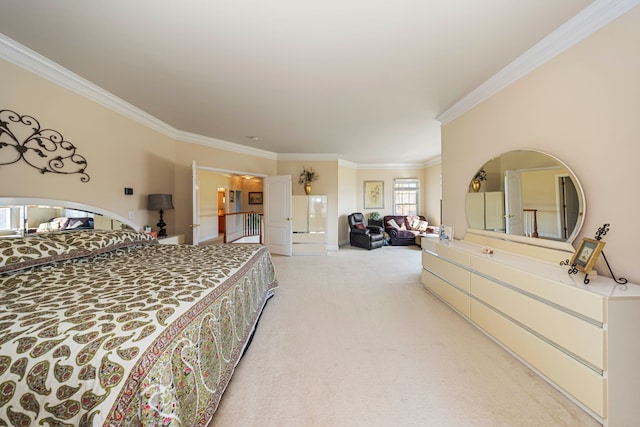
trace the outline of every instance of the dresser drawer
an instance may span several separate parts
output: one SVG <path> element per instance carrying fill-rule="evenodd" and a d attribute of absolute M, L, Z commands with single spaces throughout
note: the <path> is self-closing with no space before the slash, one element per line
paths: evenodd
<path fill-rule="evenodd" d="M 605 308 L 605 299 L 600 295 L 567 285 L 513 268 L 484 258 L 474 257 L 471 261 L 471 268 L 480 274 L 488 276 L 517 288 L 525 292 L 563 307 L 600 323 L 606 323 Z"/>
<path fill-rule="evenodd" d="M 422 258 L 422 262 L 423 268 L 440 277 L 446 281 L 451 283 L 468 293 L 470 290 L 470 277 L 471 273 L 467 270 L 446 260 L 423 251 Z"/>
<path fill-rule="evenodd" d="M 482 277 L 472 274 L 471 279 L 471 294 L 476 298 L 519 323 L 545 339 L 566 350 L 569 354 L 573 354 L 600 371 L 605 370 L 605 332 L 602 328 L 536 299 L 521 293 L 516 289 L 504 286 Z M 471 318 L 474 319 L 474 313 L 472 309 Z"/>
<path fill-rule="evenodd" d="M 513 352 L 556 384 L 603 418 L 606 416 L 605 402 L 606 388 L 606 379 L 586 366 L 507 319 L 492 310 L 479 301 L 471 300 L 471 311 L 473 315 L 473 321 Z"/>
<path fill-rule="evenodd" d="M 471 256 L 467 253 L 458 250 L 452 246 L 448 246 L 445 244 L 438 244 L 437 247 L 437 252 L 439 256 L 447 260 L 451 261 L 469 269 Z"/>
<path fill-rule="evenodd" d="M 421 281 L 424 287 L 446 302 L 468 318 L 470 315 L 470 299 L 469 295 L 438 277 L 423 269 L 421 276 Z"/>

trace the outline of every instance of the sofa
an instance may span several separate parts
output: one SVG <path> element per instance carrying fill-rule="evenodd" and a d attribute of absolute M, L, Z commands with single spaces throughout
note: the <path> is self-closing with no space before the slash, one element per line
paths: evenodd
<path fill-rule="evenodd" d="M 406 246 L 416 244 L 416 236 L 433 233 L 437 232 L 433 227 L 429 227 L 425 217 L 421 215 L 417 216 L 400 216 L 388 215 L 383 217 L 383 222 L 386 232 L 390 238 L 389 242 L 391 246 Z"/>
<path fill-rule="evenodd" d="M 57 217 L 51 219 L 47 222 L 39 224 L 39 225 L 36 231 L 37 233 L 61 231 L 72 230 L 85 230 L 94 228 L 94 219 L 90 217 L 81 217 L 77 218 L 73 217 Z"/>

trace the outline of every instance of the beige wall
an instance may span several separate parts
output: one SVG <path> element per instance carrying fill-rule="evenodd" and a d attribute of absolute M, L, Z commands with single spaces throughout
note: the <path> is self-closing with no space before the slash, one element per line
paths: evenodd
<path fill-rule="evenodd" d="M 370 213 L 376 211 L 382 216 L 393 214 L 393 187 L 394 179 L 403 178 L 410 178 L 419 179 L 420 183 L 419 210 L 419 214 L 428 216 L 434 206 L 427 207 L 427 201 L 431 201 L 426 195 L 428 191 L 430 195 L 434 189 L 429 185 L 434 181 L 427 181 L 425 168 L 375 168 L 369 169 L 361 167 L 357 169 L 356 178 L 356 211 L 361 212 L 368 218 Z M 382 209 L 364 209 L 364 183 L 367 181 L 384 181 L 384 196 Z"/>
<path fill-rule="evenodd" d="M 348 215 L 357 211 L 357 194 L 356 185 L 357 181 L 356 176 L 356 170 L 354 165 L 339 164 L 338 181 L 339 194 L 338 205 L 338 240 L 340 245 L 345 245 L 349 243 L 349 236 Z"/>
<path fill-rule="evenodd" d="M 140 225 L 158 222 L 157 213 L 146 211 L 146 198 L 148 193 L 174 193 L 174 144 L 171 139 L 144 126 L 5 61 L 0 60 L 0 91 L 2 98 L 0 109 L 10 109 L 22 115 L 29 115 L 38 120 L 42 129 L 51 128 L 61 133 L 65 139 L 77 146 L 77 153 L 85 157 L 88 165 L 86 171 L 90 176 L 89 182 L 82 183 L 79 175 L 42 174 L 22 161 L 13 164 L 0 166 L 0 196 L 52 198 L 86 204 L 114 212 L 127 219 L 132 212 L 134 222 Z M 131 187 L 135 190 L 132 196 L 124 196 L 124 187 Z M 172 224 L 173 212 L 167 211 L 166 222 Z"/>
<path fill-rule="evenodd" d="M 423 192 L 425 203 L 424 215 L 429 223 L 435 225 L 441 225 L 441 203 L 442 197 L 441 174 L 442 168 L 440 163 L 432 165 L 425 168 L 424 177 L 425 175 L 425 184 Z"/>
<path fill-rule="evenodd" d="M 77 147 L 77 153 L 85 157 L 88 165 L 86 171 L 90 176 L 89 182 L 83 183 L 78 175 L 42 174 L 22 161 L 14 164 L 0 166 L 0 197 L 33 197 L 63 200 L 94 206 L 128 218 L 133 214 L 132 221 L 140 226 L 158 223 L 158 213 L 146 210 L 146 196 L 151 193 L 172 193 L 175 209 L 164 212 L 168 233 L 184 233 L 190 242 L 192 170 L 191 163 L 195 158 L 200 166 L 264 175 L 274 175 L 276 170 L 276 160 L 232 152 L 197 144 L 177 141 L 10 63 L 0 60 L 0 86 L 3 104 L 0 108 L 13 110 L 22 115 L 30 115 L 37 119 L 42 127 L 55 129 Z M 124 187 L 133 187 L 134 196 L 124 196 Z"/>
<path fill-rule="evenodd" d="M 610 24 L 442 128 L 443 223 L 454 225 L 457 239 L 463 236 L 467 226 L 464 210 L 464 201 L 468 185 L 476 170 L 492 157 L 514 149 L 533 149 L 546 152 L 564 161 L 579 179 L 585 192 L 586 204 L 585 224 L 579 237 L 593 237 L 598 227 L 610 222 L 612 228 L 605 238 L 605 252 L 615 273 L 640 284 L 640 271 L 637 267 L 637 257 L 640 252 L 640 224 L 637 218 L 640 202 L 635 192 L 627 190 L 640 178 L 638 163 L 640 156 L 640 52 L 637 42 L 640 38 L 640 7 L 636 7 Z M 601 275 L 608 272 L 601 258 L 596 267 Z"/>

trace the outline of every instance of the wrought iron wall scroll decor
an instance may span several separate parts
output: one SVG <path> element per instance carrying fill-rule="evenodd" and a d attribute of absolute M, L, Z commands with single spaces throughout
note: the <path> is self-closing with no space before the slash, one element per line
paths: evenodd
<path fill-rule="evenodd" d="M 80 174 L 81 182 L 88 182 L 91 177 L 85 172 L 87 165 L 87 160 L 83 156 L 76 153 L 76 147 L 62 136 L 59 132 L 52 129 L 40 129 L 40 123 L 34 118 L 27 115 L 20 115 L 13 111 L 5 109 L 0 111 L 0 166 L 16 163 L 22 160 L 29 165 L 37 169 L 43 174 L 47 173 L 66 174 Z"/>

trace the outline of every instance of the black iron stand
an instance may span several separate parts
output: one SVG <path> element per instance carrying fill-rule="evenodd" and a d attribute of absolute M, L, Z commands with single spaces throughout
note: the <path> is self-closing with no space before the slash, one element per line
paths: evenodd
<path fill-rule="evenodd" d="M 617 283 L 621 285 L 628 284 L 628 279 L 621 277 L 617 278 L 613 272 L 611 267 L 603 251 L 602 250 L 601 254 L 605 262 L 607 267 L 611 274 L 612 279 Z M 598 228 L 594 239 L 600 241 L 604 235 L 606 235 L 610 228 L 610 224 L 605 223 L 602 227 Z M 576 274 L 578 271 L 576 264 L 575 263 L 570 266 L 567 274 Z M 590 281 L 587 274 L 585 273 L 584 284 L 589 284 Z M 559 263 L 562 265 L 569 265 L 570 260 L 566 260 Z"/>

